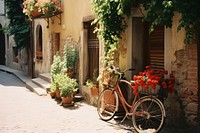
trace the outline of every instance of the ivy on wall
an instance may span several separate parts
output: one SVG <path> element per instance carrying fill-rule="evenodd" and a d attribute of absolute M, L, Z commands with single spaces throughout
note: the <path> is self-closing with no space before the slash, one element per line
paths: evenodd
<path fill-rule="evenodd" d="M 27 20 L 25 15 L 23 13 L 22 6 L 23 0 L 5 0 L 6 9 L 7 13 L 7 16 L 9 20 L 9 25 L 5 26 L 3 29 L 6 34 L 10 35 L 14 35 L 14 39 L 18 49 L 28 46 L 29 46 L 30 38 L 30 25 L 29 21 L 25 21 Z"/>
<path fill-rule="evenodd" d="M 97 16 L 93 23 L 97 23 L 101 26 L 100 27 L 99 29 L 96 29 L 96 31 L 100 37 L 104 40 L 105 48 L 105 52 L 107 53 L 111 47 L 111 45 L 117 47 L 117 43 L 121 38 L 122 31 L 123 33 L 127 26 L 126 20 L 126 16 L 129 12 L 130 14 L 130 5 L 128 5 L 128 2 L 132 0 L 121 1 L 119 0 L 94 0 L 92 1 L 93 7 L 93 9 Z"/>
<path fill-rule="evenodd" d="M 164 25 L 167 27 L 171 27 L 172 25 L 172 19 L 174 15 L 174 12 L 177 12 L 181 14 L 181 18 L 179 20 L 179 25 L 177 30 L 179 30 L 183 27 L 186 31 L 186 39 L 188 42 L 191 41 L 192 38 L 193 40 L 195 33 L 196 35 L 200 33 L 200 5 L 200 1 L 198 0 L 188 1 L 190 0 L 151 0 L 151 2 L 150 2 L 147 0 L 139 0 L 137 1 L 141 3 L 139 4 L 143 4 L 147 12 L 147 14 L 144 18 L 144 20 L 151 22 L 152 22 L 152 25 L 150 31 L 152 31 L 154 26 L 157 25 Z"/>
<path fill-rule="evenodd" d="M 104 67 L 109 67 L 116 64 L 116 63 L 113 59 L 116 57 L 112 57 L 118 53 L 117 50 L 119 41 L 122 37 L 122 34 L 125 30 L 127 26 L 126 20 L 126 16 L 127 16 L 130 14 L 131 4 L 130 4 L 132 0 L 94 0 L 92 1 L 93 9 L 94 11 L 97 16 L 97 18 L 92 22 L 94 23 L 98 23 L 100 26 L 100 28 L 98 28 L 94 31 L 97 32 L 100 38 L 103 39 L 104 43 L 104 55 L 102 58 L 102 62 L 103 60 Z"/>
<path fill-rule="evenodd" d="M 172 25 L 172 19 L 174 15 L 174 12 L 177 12 L 181 14 L 181 16 L 180 21 L 179 19 L 180 24 L 177 30 L 179 30 L 183 27 L 186 31 L 186 38 L 188 41 L 195 36 L 192 36 L 197 33 L 198 35 L 200 32 L 200 1 L 198 0 L 188 1 L 190 0 L 150 0 L 152 1 L 146 0 L 92 0 L 93 8 L 93 9 L 97 16 L 97 19 L 93 22 L 95 23 L 99 23 L 101 27 L 99 27 L 101 28 L 96 30 L 100 36 L 104 40 L 105 46 L 105 52 L 107 53 L 111 47 L 109 46 L 115 44 L 117 48 L 116 42 L 117 43 L 121 37 L 121 33 L 125 30 L 127 26 L 126 21 L 126 16 L 127 16 L 131 13 L 131 9 L 134 5 L 135 6 L 143 5 L 147 13 L 144 17 L 144 20 L 149 22 L 151 23 L 150 32 L 153 31 L 155 25 L 162 25 L 167 27 L 171 27 Z"/>

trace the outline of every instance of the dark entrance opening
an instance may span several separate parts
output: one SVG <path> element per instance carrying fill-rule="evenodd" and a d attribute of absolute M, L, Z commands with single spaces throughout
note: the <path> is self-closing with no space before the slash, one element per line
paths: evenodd
<path fill-rule="evenodd" d="M 5 36 L 2 30 L 0 30 L 0 60 L 0 65 L 5 65 Z M 1 24 L 0 26 L 0 29 L 2 28 Z"/>

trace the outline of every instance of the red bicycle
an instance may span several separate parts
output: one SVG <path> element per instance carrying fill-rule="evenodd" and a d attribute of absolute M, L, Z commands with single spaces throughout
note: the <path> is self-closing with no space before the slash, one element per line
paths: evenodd
<path fill-rule="evenodd" d="M 114 87 L 109 86 L 101 92 L 98 98 L 97 106 L 97 110 L 99 115 L 102 120 L 106 121 L 110 120 L 115 116 L 117 111 L 118 111 L 120 101 L 125 111 L 125 116 L 121 122 L 123 122 L 127 116 L 131 116 L 132 120 L 133 126 L 137 132 L 144 132 L 142 131 L 151 129 L 151 132 L 157 132 L 161 129 L 164 122 L 165 116 L 165 109 L 163 103 L 154 95 L 143 95 L 142 97 L 140 93 L 134 93 L 134 98 L 132 104 L 129 104 L 126 100 L 123 95 L 120 87 L 120 83 L 124 83 L 131 87 L 133 90 L 135 85 L 133 81 L 128 81 L 122 78 L 123 77 L 125 72 L 129 71 L 134 69 L 129 69 L 122 72 L 118 72 L 120 71 L 115 70 L 115 72 L 118 76 L 116 86 Z"/>

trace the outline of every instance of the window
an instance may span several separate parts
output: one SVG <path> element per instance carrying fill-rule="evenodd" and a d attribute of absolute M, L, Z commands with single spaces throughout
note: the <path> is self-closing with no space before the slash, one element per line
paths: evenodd
<path fill-rule="evenodd" d="M 19 63 L 18 62 L 18 51 L 17 47 L 13 47 L 13 62 Z"/>
<path fill-rule="evenodd" d="M 37 32 L 36 37 L 36 59 L 41 60 L 43 59 L 43 55 L 42 57 L 43 53 L 42 54 L 43 50 L 43 38 L 42 31 L 42 27 L 39 25 L 36 30 L 36 34 Z"/>

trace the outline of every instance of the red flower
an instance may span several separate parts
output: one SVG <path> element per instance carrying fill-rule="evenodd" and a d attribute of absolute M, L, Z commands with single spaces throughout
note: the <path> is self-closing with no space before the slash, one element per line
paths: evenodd
<path fill-rule="evenodd" d="M 134 75 L 134 77 L 133 77 L 135 81 L 136 89 L 138 86 L 142 86 L 142 87 L 147 89 L 150 85 L 152 89 L 155 89 L 157 85 L 159 85 L 163 88 L 167 89 L 169 93 L 170 93 L 174 92 L 175 88 L 174 89 L 175 78 L 173 74 L 169 74 L 170 78 L 165 78 L 167 77 L 163 76 L 168 74 L 168 71 L 163 69 L 162 71 L 154 71 L 154 70 L 149 67 L 151 66 L 146 66 L 146 70 L 143 72 L 139 72 L 139 75 Z M 136 93 L 136 92 L 137 91 L 133 92 Z"/>
<path fill-rule="evenodd" d="M 134 95 L 138 94 L 138 88 L 135 86 L 133 86 L 133 93 Z"/>
<path fill-rule="evenodd" d="M 159 81 L 158 83 L 158 80 L 153 80 L 153 84 L 158 85 Z"/>
<path fill-rule="evenodd" d="M 164 72 L 167 76 L 168 72 L 166 69 Z"/>
<path fill-rule="evenodd" d="M 144 68 L 149 69 L 150 69 L 150 66 L 147 66 Z"/>
<path fill-rule="evenodd" d="M 162 82 L 162 86 L 166 86 L 166 82 Z"/>
<path fill-rule="evenodd" d="M 139 72 L 140 77 L 141 76 L 145 76 L 143 74 L 143 72 Z"/>

